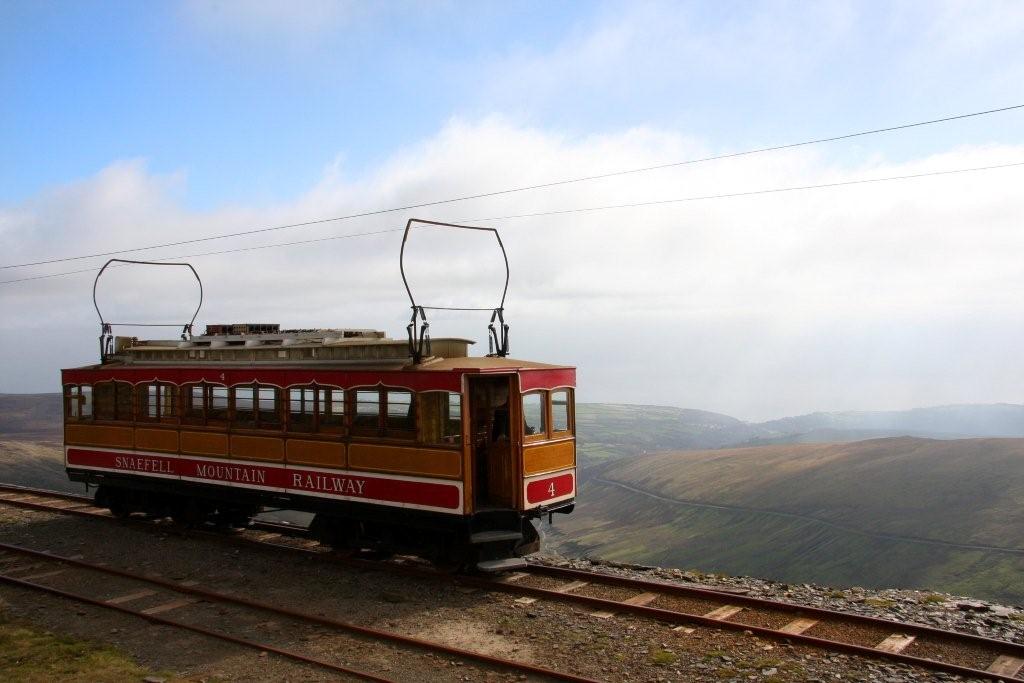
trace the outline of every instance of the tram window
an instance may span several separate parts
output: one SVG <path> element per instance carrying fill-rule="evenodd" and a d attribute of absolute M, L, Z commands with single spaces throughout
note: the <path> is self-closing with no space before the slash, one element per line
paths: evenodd
<path fill-rule="evenodd" d="M 80 404 L 80 417 L 83 419 L 91 418 L 93 413 L 92 392 L 92 386 L 80 386 L 79 388 L 81 397 Z"/>
<path fill-rule="evenodd" d="M 184 412 L 183 417 L 184 421 L 194 424 L 203 424 L 205 420 L 205 386 L 201 384 L 196 385 L 186 385 L 183 392 Z"/>
<path fill-rule="evenodd" d="M 64 390 L 64 414 L 67 419 L 76 420 L 80 418 L 80 396 L 79 391 L 80 387 L 72 385 L 67 385 Z"/>
<path fill-rule="evenodd" d="M 65 400 L 65 413 L 68 419 L 73 420 L 86 420 L 91 418 L 92 414 L 92 386 L 71 385 L 66 387 Z"/>
<path fill-rule="evenodd" d="M 356 390 L 355 394 L 353 422 L 353 427 L 358 427 L 364 430 L 371 429 L 375 430 L 379 429 L 380 415 L 380 392 L 377 390 Z"/>
<path fill-rule="evenodd" d="M 416 427 L 413 396 L 412 392 L 406 391 L 387 390 L 386 394 L 387 400 L 386 430 L 384 435 L 401 438 L 414 437 Z"/>
<path fill-rule="evenodd" d="M 274 429 L 280 427 L 281 421 L 278 409 L 278 400 L 279 390 L 275 387 L 268 387 L 260 386 L 257 391 L 257 415 L 258 427 L 266 429 Z"/>
<path fill-rule="evenodd" d="M 96 383 L 94 390 L 94 408 L 95 418 L 99 420 L 132 420 L 132 385 L 124 382 L 111 381 Z"/>
<path fill-rule="evenodd" d="M 255 389 L 251 386 L 241 386 L 233 388 L 234 400 L 234 424 L 241 427 L 256 427 L 256 418 L 254 406 L 255 400 Z"/>
<path fill-rule="evenodd" d="M 422 440 L 429 444 L 461 444 L 462 429 L 461 416 L 461 395 L 457 393 L 445 392 L 426 392 L 419 395 L 419 402 L 420 420 L 422 427 Z"/>
<path fill-rule="evenodd" d="M 528 436 L 539 435 L 544 435 L 546 432 L 545 417 L 545 407 L 544 394 L 539 392 L 522 395 L 522 408 L 524 424 L 524 435 Z"/>
<path fill-rule="evenodd" d="M 345 400 L 344 390 L 339 389 L 320 389 L 319 394 L 319 430 L 337 432 L 342 430 L 344 426 Z"/>
<path fill-rule="evenodd" d="M 114 420 L 116 417 L 114 382 L 100 382 L 94 385 L 94 412 L 96 420 Z"/>
<path fill-rule="evenodd" d="M 214 386 L 206 385 L 207 395 L 206 399 L 207 407 L 207 418 L 211 420 L 227 421 L 228 417 L 229 397 L 229 390 L 223 386 Z"/>
<path fill-rule="evenodd" d="M 151 384 L 140 387 L 138 393 L 140 402 L 138 415 L 140 420 L 157 421 L 170 420 L 176 418 L 176 393 L 173 385 L 167 384 Z"/>
<path fill-rule="evenodd" d="M 315 408 L 316 390 L 312 388 L 294 388 L 289 390 L 289 429 L 296 431 L 313 432 L 315 425 Z"/>
<path fill-rule="evenodd" d="M 114 382 L 116 399 L 115 400 L 116 420 L 122 420 L 129 421 L 133 419 L 133 403 L 132 399 L 133 393 L 133 388 L 131 384 L 123 382 Z"/>
<path fill-rule="evenodd" d="M 551 391 L 552 415 L 551 419 L 553 432 L 565 432 L 570 431 L 570 392 L 566 389 Z"/>

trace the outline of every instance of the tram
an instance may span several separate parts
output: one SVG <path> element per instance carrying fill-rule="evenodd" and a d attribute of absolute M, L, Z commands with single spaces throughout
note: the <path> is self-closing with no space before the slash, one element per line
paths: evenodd
<path fill-rule="evenodd" d="M 483 571 L 502 571 L 523 566 L 522 557 L 539 549 L 538 518 L 572 511 L 576 494 L 574 397 L 576 368 L 509 358 L 504 303 L 492 310 L 488 356 L 470 356 L 471 339 L 430 337 L 425 306 L 415 303 L 404 272 L 404 244 L 414 223 L 457 228 L 478 228 L 411 220 L 403 238 L 402 271 L 413 312 L 406 339 L 389 339 L 383 331 L 351 328 L 283 329 L 274 323 L 208 324 L 203 334 L 192 334 L 195 314 L 178 339 L 141 339 L 116 335 L 101 313 L 100 363 L 63 371 L 65 465 L 70 479 L 96 488 L 96 501 L 119 517 L 137 512 L 172 517 L 181 523 L 244 526 L 260 511 L 269 507 L 314 513 L 311 529 L 321 541 L 338 547 L 413 552 L 437 561 L 466 563 Z"/>

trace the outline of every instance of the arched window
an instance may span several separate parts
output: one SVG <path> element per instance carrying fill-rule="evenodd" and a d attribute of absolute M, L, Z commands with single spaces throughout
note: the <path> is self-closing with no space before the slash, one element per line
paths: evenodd
<path fill-rule="evenodd" d="M 94 407 L 94 415 L 96 420 L 111 421 L 131 421 L 133 417 L 133 388 L 130 383 L 117 381 L 96 382 L 93 389 Z"/>
<path fill-rule="evenodd" d="M 316 428 L 316 389 L 312 387 L 289 388 L 289 404 L 288 427 L 290 431 L 305 432 L 313 432 Z"/>
<path fill-rule="evenodd" d="M 318 416 L 318 432 L 340 433 L 344 431 L 345 421 L 345 392 L 341 389 L 323 388 L 318 390 L 318 400 L 317 404 Z"/>
<path fill-rule="evenodd" d="M 259 429 L 280 429 L 281 423 L 279 404 L 280 391 L 277 387 L 255 384 L 234 387 L 232 391 L 234 412 L 233 425 L 237 427 Z"/>
<path fill-rule="evenodd" d="M 415 440 L 417 427 L 415 395 L 410 391 L 398 389 L 365 388 L 350 391 L 353 408 L 352 425 L 352 433 L 356 435 Z"/>
<path fill-rule="evenodd" d="M 187 384 L 182 387 L 182 419 L 183 423 L 202 425 L 210 423 L 215 424 L 226 424 L 228 417 L 228 387 L 203 382 L 199 383 Z"/>
<path fill-rule="evenodd" d="M 306 432 L 343 433 L 345 425 L 345 392 L 340 388 L 308 387 L 293 387 L 288 390 L 288 427 L 289 431 Z"/>
<path fill-rule="evenodd" d="M 136 394 L 139 402 L 137 414 L 139 421 L 160 422 L 176 422 L 178 417 L 177 408 L 177 397 L 178 391 L 175 385 L 167 383 L 152 383 L 138 386 Z"/>

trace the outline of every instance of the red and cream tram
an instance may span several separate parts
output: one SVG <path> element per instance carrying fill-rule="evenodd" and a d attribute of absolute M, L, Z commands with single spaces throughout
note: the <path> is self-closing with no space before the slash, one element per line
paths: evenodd
<path fill-rule="evenodd" d="M 521 565 L 521 556 L 539 549 L 539 537 L 531 521 L 547 514 L 571 512 L 576 492 L 574 402 L 575 368 L 492 356 L 470 357 L 468 339 L 432 339 L 415 329 L 416 306 L 408 340 L 389 340 L 382 332 L 359 329 L 280 330 L 276 325 L 209 325 L 205 334 L 164 341 L 114 337 L 105 322 L 101 363 L 63 371 L 66 469 L 71 479 L 97 487 L 97 501 L 119 516 L 139 511 L 195 524 L 209 521 L 242 526 L 263 507 L 314 512 L 313 528 L 321 540 L 339 546 L 402 549 L 439 559 L 469 561 L 488 571 Z"/>

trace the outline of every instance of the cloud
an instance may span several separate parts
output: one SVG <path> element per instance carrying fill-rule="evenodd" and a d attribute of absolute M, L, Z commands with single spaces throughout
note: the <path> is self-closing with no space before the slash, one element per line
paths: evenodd
<path fill-rule="evenodd" d="M 964 146 L 898 164 L 882 158 L 842 166 L 809 148 L 691 166 L 299 229 L 145 252 L 149 258 L 401 227 L 410 216 L 499 226 L 513 272 L 507 305 L 514 355 L 579 365 L 582 399 L 687 405 L 761 418 L 817 409 L 878 408 L 965 401 L 1018 401 L 1024 374 L 1017 352 L 1024 316 L 1019 254 L 1024 251 L 1018 169 L 844 188 L 537 218 L 495 220 L 513 214 L 886 176 L 1021 161 L 1024 146 Z M 403 150 L 364 174 L 352 175 L 334 165 L 309 191 L 277 206 L 191 211 L 183 200 L 187 177 L 152 174 L 141 161 L 122 162 L 18 205 L 0 209 L 0 245 L 7 263 L 213 235 L 682 159 L 714 152 L 699 140 L 649 126 L 579 138 L 490 118 L 452 121 L 435 135 Z M 203 277 L 207 300 L 199 322 L 269 321 L 291 326 L 373 326 L 401 336 L 409 309 L 398 271 L 399 231 L 369 237 L 193 259 Z M 88 274 L 0 287 L 4 318 L 0 352 L 21 362 L 4 366 L 0 391 L 53 390 L 57 368 L 93 360 L 96 330 Z M 410 237 L 409 266 L 418 300 L 445 305 L 492 306 L 499 296 L 504 273 L 500 257 L 488 238 L 423 230 Z M 183 274 L 152 274 L 124 267 L 105 286 L 113 316 L 188 316 L 195 292 Z M 467 335 L 483 341 L 486 315 L 435 313 L 434 335 Z M 4 273 L 11 276 L 96 266 L 100 259 Z"/>

